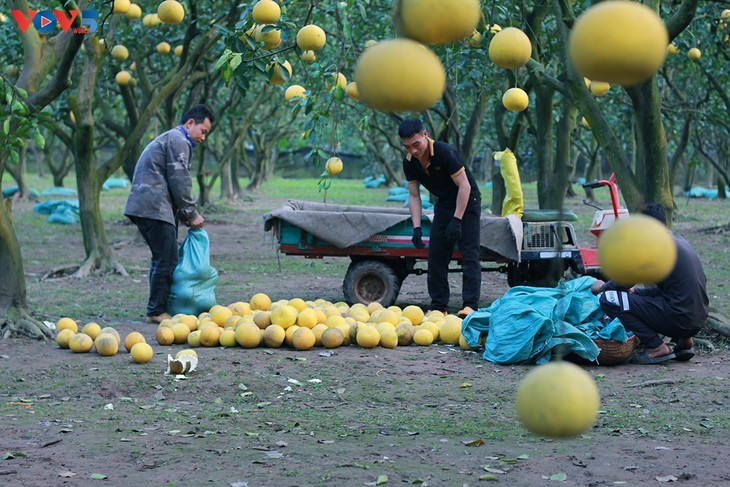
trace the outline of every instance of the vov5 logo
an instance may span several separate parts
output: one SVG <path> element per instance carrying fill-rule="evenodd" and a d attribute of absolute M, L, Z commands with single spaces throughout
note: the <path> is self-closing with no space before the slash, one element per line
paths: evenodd
<path fill-rule="evenodd" d="M 97 29 L 98 25 L 97 20 L 99 16 L 98 10 L 70 10 L 67 12 L 63 10 L 29 10 L 25 11 L 17 10 L 11 10 L 12 15 L 16 21 L 22 33 L 27 31 L 31 22 L 39 34 L 50 34 L 55 30 L 57 25 L 60 25 L 63 32 L 68 32 L 70 28 L 75 34 L 93 34 Z M 81 13 L 81 27 L 70 27 Z"/>

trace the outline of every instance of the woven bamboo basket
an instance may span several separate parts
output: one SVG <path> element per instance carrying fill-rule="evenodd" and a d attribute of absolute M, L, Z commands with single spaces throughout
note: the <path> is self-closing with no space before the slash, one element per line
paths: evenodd
<path fill-rule="evenodd" d="M 611 340 L 594 340 L 594 343 L 599 347 L 600 351 L 599 355 L 596 360 L 599 365 L 612 365 L 624 363 L 630 360 L 639 342 L 633 334 L 626 342 L 622 342 Z"/>

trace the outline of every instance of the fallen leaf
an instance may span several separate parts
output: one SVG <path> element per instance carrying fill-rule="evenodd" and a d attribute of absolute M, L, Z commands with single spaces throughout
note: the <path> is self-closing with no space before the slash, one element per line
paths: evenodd
<path fill-rule="evenodd" d="M 462 440 L 462 444 L 465 446 L 470 447 L 476 447 L 481 446 L 485 444 L 484 440 L 480 439 L 475 439 L 477 440 L 465 440 L 467 441 Z"/>
<path fill-rule="evenodd" d="M 673 449 L 668 447 L 662 446 L 658 446 L 654 448 L 656 449 L 654 450 L 671 450 Z"/>
<path fill-rule="evenodd" d="M 423 479 L 419 478 L 417 479 L 416 479 L 411 483 L 414 485 L 419 485 L 424 484 L 425 481 Z"/>
<path fill-rule="evenodd" d="M 264 401 L 256 404 L 256 407 L 261 408 L 265 407 L 271 404 L 272 403 L 268 401 Z"/>
<path fill-rule="evenodd" d="M 333 444 L 334 442 L 334 440 L 318 440 L 318 443 L 323 444 Z"/>
<path fill-rule="evenodd" d="M 289 378 L 288 377 L 287 382 L 293 384 L 300 386 L 304 385 L 299 381 L 295 379 L 291 378 Z"/>
<path fill-rule="evenodd" d="M 488 472 L 498 474 L 504 474 L 507 472 L 505 471 L 500 469 L 492 468 L 488 466 L 483 466 L 483 469 Z"/>
<path fill-rule="evenodd" d="M 58 476 L 61 477 L 66 478 L 70 478 L 76 476 L 77 474 L 73 472 L 69 471 L 60 471 L 62 472 L 58 472 Z"/>
<path fill-rule="evenodd" d="M 638 468 L 638 466 L 635 466 L 631 465 L 633 466 L 628 466 L 624 467 L 624 470 L 630 471 L 637 470 Z"/>
<path fill-rule="evenodd" d="M 480 482 L 481 481 L 498 481 L 498 477 L 492 474 L 484 474 L 479 477 Z"/>
<path fill-rule="evenodd" d="M 243 391 L 247 391 L 248 389 L 248 388 L 245 384 L 241 383 L 238 384 L 238 389 Z"/>
<path fill-rule="evenodd" d="M 95 473 L 91 473 L 89 478 L 96 480 L 103 480 L 108 478 L 108 476 L 104 474 Z"/>
<path fill-rule="evenodd" d="M 563 472 L 562 472 L 551 475 L 549 478 L 550 481 L 566 481 L 567 479 L 567 474 Z"/>
<path fill-rule="evenodd" d="M 323 381 L 320 379 L 316 379 L 317 378 L 313 379 L 310 379 L 306 382 L 313 383 L 320 383 Z"/>
<path fill-rule="evenodd" d="M 324 351 L 326 352 L 321 352 L 317 355 L 324 357 L 331 357 L 335 353 L 331 351 Z"/>
<path fill-rule="evenodd" d="M 344 388 L 338 388 L 337 390 L 336 388 L 336 393 L 338 394 L 342 394 L 347 390 Z"/>
<path fill-rule="evenodd" d="M 468 382 L 464 382 L 460 384 L 460 388 L 468 388 L 472 387 L 472 384 Z"/>
<path fill-rule="evenodd" d="M 267 457 L 270 458 L 281 458 L 283 455 L 283 453 L 273 450 L 275 451 L 269 451 L 265 452 Z"/>
<path fill-rule="evenodd" d="M 526 460 L 530 458 L 528 454 L 523 454 L 516 457 L 516 458 L 520 460 Z"/>
<path fill-rule="evenodd" d="M 657 481 L 662 482 L 674 482 L 678 480 L 678 478 L 672 475 L 668 475 L 666 476 L 659 476 L 655 477 Z"/>
<path fill-rule="evenodd" d="M 376 486 L 381 485 L 388 483 L 388 476 L 386 475 L 378 475 L 377 479 L 375 484 Z"/>
<path fill-rule="evenodd" d="M 255 432 L 245 432 L 244 434 L 247 436 L 251 437 L 255 437 L 259 436 L 259 434 Z"/>
<path fill-rule="evenodd" d="M 284 447 L 288 446 L 288 442 L 284 441 L 278 441 L 274 444 L 279 447 Z"/>
<path fill-rule="evenodd" d="M 114 408 L 114 407 L 112 403 L 108 403 L 102 408 L 105 410 L 113 410 Z"/>
<path fill-rule="evenodd" d="M 230 485 L 230 487 L 248 487 L 248 482 L 232 482 Z"/>

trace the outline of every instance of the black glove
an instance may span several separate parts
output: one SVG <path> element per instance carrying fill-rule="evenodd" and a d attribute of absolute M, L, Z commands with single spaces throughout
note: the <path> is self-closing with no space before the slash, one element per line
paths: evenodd
<path fill-rule="evenodd" d="M 449 223 L 446 229 L 446 237 L 448 241 L 453 242 L 460 241 L 462 233 L 461 219 L 454 217 Z"/>
<path fill-rule="evenodd" d="M 425 245 L 422 240 L 422 228 L 420 227 L 415 227 L 413 230 L 413 235 L 412 240 L 413 244 L 417 249 L 421 249 L 425 247 Z"/>

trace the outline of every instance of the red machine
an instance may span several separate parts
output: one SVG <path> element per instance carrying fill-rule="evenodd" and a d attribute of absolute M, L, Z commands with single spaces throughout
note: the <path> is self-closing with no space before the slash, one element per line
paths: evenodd
<path fill-rule="evenodd" d="M 595 180 L 583 184 L 583 188 L 598 188 L 605 186 L 609 187 L 612 206 L 612 210 L 604 210 L 593 205 L 596 209 L 590 231 L 596 236 L 597 244 L 601 234 L 619 218 L 623 216 L 628 216 L 628 209 L 620 207 L 619 193 L 616 181 L 615 174 L 612 174 L 608 180 Z M 598 262 L 597 253 L 597 249 L 580 248 L 580 251 L 587 274 L 592 271 L 599 271 L 600 267 Z M 584 201 L 587 205 L 589 202 Z"/>

